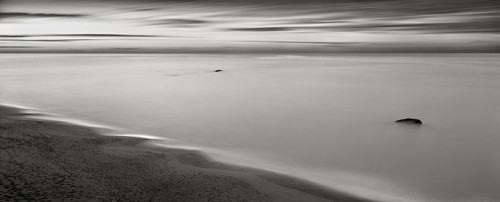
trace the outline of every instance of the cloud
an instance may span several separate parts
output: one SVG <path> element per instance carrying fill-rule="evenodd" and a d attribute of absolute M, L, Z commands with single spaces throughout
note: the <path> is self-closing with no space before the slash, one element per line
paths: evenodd
<path fill-rule="evenodd" d="M 38 48 L 34 46 L 0 46 L 0 49 L 4 48 L 7 49 L 15 49 L 30 48 Z"/>
<path fill-rule="evenodd" d="M 30 37 L 28 35 L 0 35 L 0 38 L 19 38 Z"/>
<path fill-rule="evenodd" d="M 84 41 L 95 40 L 93 39 L 0 39 L 0 41 L 15 42 L 13 41 L 20 42 L 18 41 L 25 42 L 67 42 L 80 41 Z"/>
<path fill-rule="evenodd" d="M 295 27 L 252 27 L 248 28 L 234 28 L 224 29 L 227 31 L 245 31 L 262 32 L 268 32 L 285 31 L 289 31 L 297 28 Z"/>
<path fill-rule="evenodd" d="M 55 36 L 62 37 L 66 36 L 75 37 L 141 37 L 145 38 L 152 37 L 161 37 L 158 35 L 141 35 L 123 34 L 52 34 L 48 35 L 36 35 L 39 36 Z"/>
<path fill-rule="evenodd" d="M 36 37 L 93 37 L 97 38 L 106 37 L 138 37 L 142 38 L 155 37 L 166 37 L 168 36 L 158 35 L 142 35 L 124 34 L 45 34 L 41 35 L 0 35 L 0 38 L 17 38 Z"/>
<path fill-rule="evenodd" d="M 500 32 L 500 2 L 489 0 L 339 0 L 278 0 L 273 2 L 260 0 L 255 1 L 245 0 L 192 0 L 188 1 L 174 0 L 111 0 L 107 1 L 89 0 L 8 0 L 9 4 L 1 4 L 0 20 L 7 19 L 1 24 L 0 41 L 12 41 L 11 45 L 37 45 L 44 41 L 49 48 L 60 47 L 72 47 L 70 42 L 88 40 L 90 42 L 74 42 L 74 48 L 107 48 L 127 46 L 153 48 L 163 46 L 172 48 L 195 47 L 204 48 L 221 45 L 229 46 L 268 47 L 297 47 L 296 50 L 305 50 L 309 47 L 326 49 L 335 46 L 365 46 L 356 42 L 371 43 L 375 46 L 383 46 L 375 42 L 389 42 L 397 44 L 428 42 L 432 44 L 455 43 L 464 44 L 477 40 L 495 41 L 499 38 L 492 35 Z M 182 37 L 197 38 L 192 40 L 169 40 Z M 59 44 L 50 42 L 69 42 Z"/>
<path fill-rule="evenodd" d="M 204 20 L 188 19 L 170 19 L 162 21 L 165 23 L 180 24 L 202 24 L 207 23 L 209 22 Z"/>
<path fill-rule="evenodd" d="M 393 16 L 389 17 L 381 15 L 376 17 L 371 17 L 368 15 L 349 13 L 345 13 L 337 15 L 303 15 L 301 19 L 293 18 L 283 18 L 279 20 L 259 19 L 252 21 L 252 27 L 246 27 L 224 28 L 224 31 L 249 31 L 261 32 L 292 31 L 324 32 L 322 33 L 335 32 L 361 32 L 400 33 L 406 32 L 423 33 L 500 33 L 500 12 L 490 11 L 484 11 L 480 12 L 464 12 L 418 15 Z"/>
<path fill-rule="evenodd" d="M 0 35 L 0 41 L 9 42 L 71 42 L 82 41 L 103 40 L 107 40 L 127 38 L 146 38 L 163 37 L 167 36 L 149 35 L 140 35 L 118 34 L 46 34 L 44 35 Z"/>
<path fill-rule="evenodd" d="M 414 22 L 403 22 L 396 20 L 389 20 L 378 22 L 371 22 L 334 25 L 310 27 L 314 29 L 330 31 L 384 31 L 388 32 L 407 31 L 414 31 L 424 33 L 500 33 L 500 18 L 496 17 L 481 19 L 476 19 L 460 21 L 449 21 L 441 22 L 437 21 L 433 22 L 418 22 L 418 17 L 414 17 Z"/>
<path fill-rule="evenodd" d="M 337 45 L 335 46 L 342 45 L 346 45 L 361 44 L 358 42 L 332 42 L 314 41 L 259 41 L 256 40 L 252 41 L 240 41 L 243 42 L 249 42 L 260 43 L 264 43 L 283 44 L 303 44 L 320 45 Z"/>
<path fill-rule="evenodd" d="M 81 14 L 71 14 L 51 13 L 37 13 L 17 12 L 0 12 L 0 19 L 11 18 L 76 18 L 85 17 L 89 15 Z"/>
<path fill-rule="evenodd" d="M 162 20 L 155 20 L 149 25 L 167 25 L 184 27 L 188 27 L 195 26 L 199 25 L 206 24 L 210 23 L 210 21 L 194 19 L 166 19 Z"/>

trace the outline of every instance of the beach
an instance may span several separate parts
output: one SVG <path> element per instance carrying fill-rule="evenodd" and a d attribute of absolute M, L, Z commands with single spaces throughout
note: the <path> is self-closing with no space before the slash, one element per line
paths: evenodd
<path fill-rule="evenodd" d="M 2 142 L 0 152 L 1 159 L 0 164 L 0 201 L 58 201 L 62 200 L 83 201 L 368 201 L 288 176 L 281 175 L 267 171 L 225 164 L 215 161 L 198 151 L 155 147 L 148 143 L 147 139 L 131 137 L 101 136 L 92 128 L 59 122 L 28 119 L 23 111 L 12 107 L 0 106 L 0 137 Z"/>

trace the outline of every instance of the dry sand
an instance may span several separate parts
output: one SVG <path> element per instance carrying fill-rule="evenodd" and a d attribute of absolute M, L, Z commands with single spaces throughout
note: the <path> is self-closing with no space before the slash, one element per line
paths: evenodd
<path fill-rule="evenodd" d="M 212 160 L 200 152 L 151 146 L 144 138 L 101 136 L 92 128 L 49 121 L 29 120 L 20 110 L 0 105 L 0 201 L 127 201 L 330 201 L 369 201 L 329 189 L 295 178 L 266 171 L 224 164 Z"/>

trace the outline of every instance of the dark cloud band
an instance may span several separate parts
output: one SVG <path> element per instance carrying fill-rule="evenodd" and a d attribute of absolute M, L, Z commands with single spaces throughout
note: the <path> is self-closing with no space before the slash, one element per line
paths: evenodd
<path fill-rule="evenodd" d="M 33 13 L 15 12 L 0 12 L 0 19 L 5 18 L 52 18 L 74 18 L 85 17 L 89 15 L 79 14 L 69 14 L 49 13 Z"/>
<path fill-rule="evenodd" d="M 234 28 L 226 29 L 224 30 L 231 31 L 243 31 L 260 32 L 270 32 L 285 31 L 289 31 L 295 29 L 291 27 L 252 27 L 250 28 Z"/>
<path fill-rule="evenodd" d="M 120 34 L 46 34 L 42 35 L 0 35 L 0 38 L 16 38 L 35 37 L 98 37 L 96 38 L 103 37 L 139 37 L 143 38 L 154 37 L 164 37 L 166 36 L 152 35 L 138 35 Z"/>

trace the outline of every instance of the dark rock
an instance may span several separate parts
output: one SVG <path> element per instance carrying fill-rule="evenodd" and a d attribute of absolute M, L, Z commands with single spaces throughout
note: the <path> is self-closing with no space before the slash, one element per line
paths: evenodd
<path fill-rule="evenodd" d="M 404 123 L 413 124 L 418 124 L 418 125 L 422 124 L 422 121 L 418 119 L 412 118 L 404 118 L 406 119 L 401 119 L 394 122 Z"/>
<path fill-rule="evenodd" d="M 221 72 L 223 70 L 218 69 L 213 72 Z"/>

